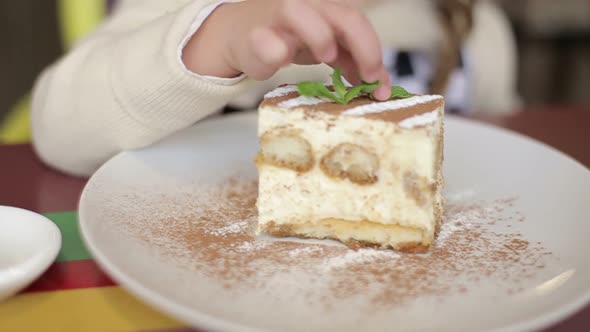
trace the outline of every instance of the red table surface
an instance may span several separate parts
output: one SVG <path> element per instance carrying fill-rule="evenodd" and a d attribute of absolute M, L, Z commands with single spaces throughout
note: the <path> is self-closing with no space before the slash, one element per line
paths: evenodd
<path fill-rule="evenodd" d="M 11 205 L 42 213 L 69 211 L 76 210 L 80 194 L 87 179 L 71 177 L 55 171 L 41 163 L 35 155 L 30 144 L 0 146 L 0 205 Z M 571 156 L 590 169 L 590 107 L 577 109 L 555 108 L 547 108 L 500 115 L 496 114 L 479 114 L 468 117 L 476 120 L 496 125 L 522 133 L 552 146 Z M 590 305 L 587 306 L 572 316 L 545 330 L 550 332 L 573 331 L 590 331 Z"/>

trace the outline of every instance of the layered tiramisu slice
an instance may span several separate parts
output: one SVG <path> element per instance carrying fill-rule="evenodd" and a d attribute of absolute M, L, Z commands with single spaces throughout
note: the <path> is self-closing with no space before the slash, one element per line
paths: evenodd
<path fill-rule="evenodd" d="M 335 102 L 323 97 L 302 96 L 295 85 L 282 86 L 267 94 L 260 106 L 258 130 L 260 143 L 257 165 L 259 173 L 259 193 L 257 205 L 259 214 L 258 231 L 281 237 L 289 236 L 338 240 L 351 247 L 368 246 L 391 248 L 408 252 L 425 252 L 432 245 L 442 214 L 441 192 L 442 188 L 443 132 L 444 99 L 437 95 L 419 95 L 379 102 L 372 100 L 365 94 L 344 103 Z"/>

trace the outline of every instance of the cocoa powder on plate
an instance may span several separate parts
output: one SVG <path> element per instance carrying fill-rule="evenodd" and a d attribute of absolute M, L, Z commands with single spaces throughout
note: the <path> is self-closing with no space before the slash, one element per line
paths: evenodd
<path fill-rule="evenodd" d="M 156 212 L 149 223 L 124 220 L 127 230 L 147 245 L 158 250 L 168 259 L 182 261 L 183 268 L 194 269 L 220 282 L 228 289 L 243 287 L 262 290 L 271 278 L 279 273 L 298 273 L 299 279 L 305 281 L 298 286 L 299 291 L 307 289 L 310 297 L 316 297 L 327 306 L 336 299 L 362 296 L 384 308 L 402 305 L 417 297 L 426 296 L 443 297 L 448 294 L 469 292 L 469 286 L 495 276 L 506 282 L 502 290 L 508 293 L 519 291 L 522 283 L 544 267 L 543 257 L 551 254 L 538 242 L 531 243 L 520 234 L 509 229 L 516 222 L 525 222 L 524 215 L 514 209 L 517 198 L 502 198 L 489 203 L 447 203 L 440 232 L 432 251 L 426 254 L 404 254 L 389 250 L 366 249 L 352 250 L 331 241 L 308 241 L 257 237 L 254 233 L 257 217 L 256 207 L 257 185 L 255 180 L 233 177 L 219 185 L 183 197 L 162 195 L 151 205 L 161 205 L 176 212 L 174 216 L 162 216 Z"/>

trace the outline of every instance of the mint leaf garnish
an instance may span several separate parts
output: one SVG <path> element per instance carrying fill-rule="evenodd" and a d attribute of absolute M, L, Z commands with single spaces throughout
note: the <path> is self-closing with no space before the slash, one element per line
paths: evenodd
<path fill-rule="evenodd" d="M 370 83 L 363 81 L 362 82 L 361 86 L 362 88 L 361 92 L 364 93 L 368 94 L 372 94 L 376 88 L 380 85 L 380 81 L 375 81 L 377 82 Z"/>
<path fill-rule="evenodd" d="M 322 82 L 312 81 L 306 81 L 297 84 L 297 89 L 301 96 L 322 97 L 331 100 L 335 102 L 342 103 L 342 99 L 332 93 Z"/>
<path fill-rule="evenodd" d="M 359 86 L 355 86 L 349 89 L 344 96 L 344 104 L 347 104 L 352 100 L 360 95 L 362 91 L 363 86 L 361 85 L 357 85 Z"/>
<path fill-rule="evenodd" d="M 327 88 L 324 83 L 316 81 L 308 81 L 297 83 L 297 90 L 301 96 L 320 97 L 342 104 L 347 104 L 357 97 L 364 94 L 371 95 L 380 84 L 380 81 L 369 83 L 364 81 L 359 85 L 349 88 L 346 87 L 343 82 L 340 68 L 335 68 L 332 77 L 332 82 L 334 89 L 334 93 Z M 413 95 L 400 86 L 393 86 L 391 89 L 391 99 L 401 99 L 414 96 Z"/>
<path fill-rule="evenodd" d="M 391 99 L 402 99 L 410 97 L 414 96 L 402 87 L 398 86 L 393 86 L 391 89 Z"/>
<path fill-rule="evenodd" d="M 341 69 L 336 67 L 332 75 L 332 81 L 336 94 L 342 99 L 345 95 L 347 90 L 342 80 Z"/>
<path fill-rule="evenodd" d="M 353 100 L 355 98 L 362 94 L 371 94 L 378 87 L 380 83 L 379 81 L 372 83 L 368 83 L 363 81 L 361 85 L 358 85 L 351 88 L 347 91 L 344 97 L 344 103 L 346 104 Z"/>

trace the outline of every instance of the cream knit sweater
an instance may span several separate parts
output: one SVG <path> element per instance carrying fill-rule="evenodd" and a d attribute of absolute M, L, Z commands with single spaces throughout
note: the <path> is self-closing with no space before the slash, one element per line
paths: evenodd
<path fill-rule="evenodd" d="M 101 164 L 122 150 L 147 146 L 210 115 L 214 114 L 227 104 L 252 107 L 262 94 L 279 84 L 308 79 L 326 80 L 331 70 L 326 66 L 291 66 L 279 71 L 270 81 L 254 82 L 248 78 L 226 79 L 200 76 L 190 72 L 183 65 L 180 57 L 184 43 L 219 1 L 209 0 L 127 0 L 121 2 L 115 13 L 92 35 L 77 45 L 75 49 L 42 73 L 34 89 L 32 112 L 33 143 L 43 162 L 69 174 L 85 176 L 92 174 Z M 517 100 L 514 91 L 515 69 L 513 43 L 503 16 L 491 3 L 483 1 L 477 6 L 475 16 L 476 26 L 466 46 L 472 56 L 473 95 L 474 109 L 509 110 Z M 441 38 L 434 10 L 429 0 L 387 0 L 368 7 L 367 13 L 380 36 L 383 46 L 410 49 L 419 49 L 429 52 L 436 48 Z"/>

